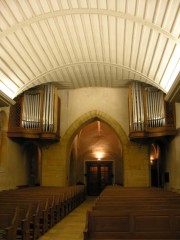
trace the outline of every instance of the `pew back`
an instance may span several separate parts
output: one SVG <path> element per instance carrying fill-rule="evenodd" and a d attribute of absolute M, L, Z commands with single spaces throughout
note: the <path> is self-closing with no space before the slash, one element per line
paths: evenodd
<path fill-rule="evenodd" d="M 85 239 L 89 239 L 93 238 L 98 239 L 143 239 L 180 239 L 180 212 L 165 210 L 167 211 L 135 211 L 131 212 L 123 211 L 113 211 L 105 212 L 96 210 L 98 211 L 88 211 L 88 230 L 83 233 L 87 234 Z"/>

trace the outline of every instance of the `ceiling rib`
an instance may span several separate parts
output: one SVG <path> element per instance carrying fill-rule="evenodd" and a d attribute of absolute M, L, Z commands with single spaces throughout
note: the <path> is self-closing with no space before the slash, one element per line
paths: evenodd
<path fill-rule="evenodd" d="M 163 1 L 141 0 L 126 0 L 122 1 L 112 0 L 76 0 L 61 0 L 63 1 L 54 0 L 32 1 L 2 0 L 0 1 L 2 29 L 0 33 L 3 73 L 0 77 L 0 86 L 8 89 L 11 84 L 15 84 L 18 88 L 12 90 L 12 98 L 33 86 L 51 81 L 54 82 L 62 88 L 97 87 L 127 87 L 131 80 L 138 80 L 152 85 L 157 87 L 165 92 L 167 92 L 170 85 L 171 77 L 178 68 L 179 59 L 178 54 L 180 43 L 180 31 L 179 27 L 180 16 L 179 12 L 180 0 Z M 165 83 L 165 79 L 169 79 L 169 83 Z"/>
<path fill-rule="evenodd" d="M 16 31 L 34 23 L 39 22 L 43 20 L 55 17 L 77 14 L 83 14 L 81 15 L 87 14 L 91 15 L 94 14 L 110 16 L 112 16 L 123 19 L 132 21 L 140 24 L 141 25 L 147 26 L 147 27 L 164 35 L 168 38 L 176 42 L 176 43 L 180 43 L 180 39 L 169 31 L 165 29 L 164 29 L 157 25 L 148 21 L 132 15 L 123 13 L 121 12 L 116 12 L 111 10 L 93 9 L 72 9 L 68 10 L 64 10 L 53 12 L 51 12 L 45 13 L 39 16 L 34 17 L 30 19 L 27 19 L 22 22 L 18 22 L 0 33 L 0 37 L 4 37 Z"/>

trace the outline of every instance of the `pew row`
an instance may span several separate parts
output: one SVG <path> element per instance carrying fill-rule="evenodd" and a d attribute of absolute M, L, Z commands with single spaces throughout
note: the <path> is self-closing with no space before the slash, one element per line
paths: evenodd
<path fill-rule="evenodd" d="M 114 211 L 102 211 L 95 210 L 87 212 L 87 222 L 86 227 L 84 231 L 84 240 L 107 239 L 180 239 L 180 211 L 167 210 L 147 211 Z"/>
<path fill-rule="evenodd" d="M 104 239 L 111 240 L 116 239 L 120 240 L 129 239 L 162 239 L 160 240 L 169 239 L 180 239 L 180 195 L 176 193 L 165 191 L 163 189 L 145 188 L 129 188 L 113 186 L 107 186 L 96 200 L 91 210 L 87 212 L 86 225 L 84 231 L 84 240 L 91 240 Z"/>
<path fill-rule="evenodd" d="M 0 208 L 0 239 L 3 240 L 10 240 L 16 239 L 16 235 L 18 227 L 19 217 L 19 210 L 16 206 L 16 208 Z"/>
<path fill-rule="evenodd" d="M 26 240 L 37 239 L 46 232 L 75 208 L 85 200 L 86 195 L 85 186 L 77 186 L 61 187 L 30 187 L 11 190 L 0 191 L 0 209 L 7 209 L 10 205 L 12 213 L 14 208 L 18 207 L 19 211 L 19 215 L 18 224 L 16 231 L 16 238 L 6 238 L 6 240 L 12 240 L 19 239 Z"/>

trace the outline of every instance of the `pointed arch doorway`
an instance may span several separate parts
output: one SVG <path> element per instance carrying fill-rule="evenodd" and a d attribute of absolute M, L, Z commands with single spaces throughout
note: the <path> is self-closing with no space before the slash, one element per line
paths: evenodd
<path fill-rule="evenodd" d="M 79 154 L 78 145 L 79 147 L 79 137 L 82 137 L 81 129 L 94 121 L 99 120 L 107 125 L 113 132 L 116 136 L 121 145 L 121 150 L 118 156 L 120 157 L 121 161 L 118 161 L 119 166 L 116 164 L 114 168 L 114 172 L 113 183 L 118 184 L 129 187 L 146 187 L 150 185 L 149 156 L 148 145 L 146 144 L 140 146 L 134 142 L 130 142 L 125 131 L 122 127 L 119 122 L 109 115 L 108 114 L 98 110 L 93 110 L 86 113 L 80 116 L 75 120 L 72 123 L 63 135 L 59 144 L 55 144 L 52 148 L 49 149 L 49 154 L 52 154 L 53 158 L 53 162 L 48 156 L 50 155 L 43 154 L 42 185 L 48 185 L 50 181 L 50 183 L 56 186 L 63 185 L 61 186 L 66 186 L 78 183 L 79 184 L 85 184 L 86 174 L 82 165 L 83 153 Z M 138 157 L 135 161 L 133 160 L 137 153 Z M 92 153 L 92 147 L 87 152 Z M 116 142 L 113 142 L 113 146 L 117 146 Z M 53 155 L 55 150 L 57 155 Z M 58 167 L 54 168 L 56 163 Z M 90 160 L 88 157 L 86 160 Z M 50 168 L 51 165 L 53 168 Z"/>
<path fill-rule="evenodd" d="M 83 124 L 75 136 L 71 147 L 70 160 L 69 172 L 70 184 L 76 183 L 79 184 L 85 184 L 87 188 L 88 195 L 99 195 L 102 190 L 108 185 L 117 184 L 123 185 L 123 171 L 122 148 L 122 144 L 120 140 L 115 132 L 112 127 L 105 122 L 98 118 L 95 118 L 85 124 Z"/>
<path fill-rule="evenodd" d="M 160 141 L 155 141 L 150 144 L 150 167 L 151 185 L 153 187 L 161 187 L 161 188 L 165 186 L 165 184 L 169 182 L 169 173 L 165 171 L 166 167 L 166 161 L 165 163 L 166 156 L 165 158 L 166 146 L 166 142 L 161 141 L 159 140 Z"/>

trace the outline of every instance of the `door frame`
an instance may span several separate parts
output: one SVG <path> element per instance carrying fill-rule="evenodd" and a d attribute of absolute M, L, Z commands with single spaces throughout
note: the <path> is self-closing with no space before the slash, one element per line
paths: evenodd
<path fill-rule="evenodd" d="M 101 162 L 112 162 L 112 172 L 113 176 L 112 181 L 112 185 L 114 185 L 116 181 L 115 176 L 115 160 L 102 160 L 100 161 L 92 159 L 93 160 L 89 159 L 87 160 L 85 160 L 84 163 L 84 171 L 83 169 L 84 173 L 84 180 L 85 186 L 87 186 L 87 182 L 86 171 L 87 162 L 98 162 L 96 163 Z"/>

